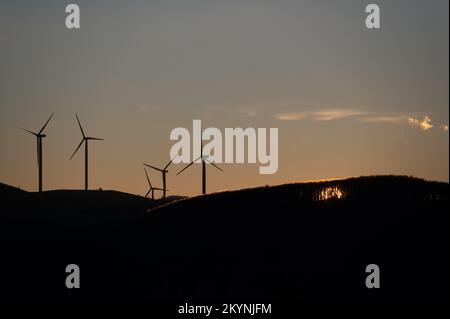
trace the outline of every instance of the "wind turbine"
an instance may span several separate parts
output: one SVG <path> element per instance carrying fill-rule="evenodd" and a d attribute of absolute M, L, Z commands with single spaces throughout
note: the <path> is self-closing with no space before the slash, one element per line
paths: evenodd
<path fill-rule="evenodd" d="M 165 200 L 166 196 L 166 191 L 167 193 L 166 184 L 166 175 L 168 172 L 167 168 L 169 167 L 172 162 L 172 160 L 171 159 L 163 169 L 158 168 L 144 163 L 142 164 L 148 167 L 158 171 L 162 173 L 163 189 L 163 197 Z"/>
<path fill-rule="evenodd" d="M 217 169 L 223 172 L 224 171 L 211 161 L 209 160 L 207 155 L 203 155 L 203 140 L 201 140 L 201 156 L 196 159 L 183 168 L 183 169 L 176 174 L 177 175 L 181 174 L 181 173 L 189 167 L 200 159 L 201 159 L 202 169 L 202 195 L 206 194 L 206 162 L 207 162 Z"/>
<path fill-rule="evenodd" d="M 51 119 L 53 115 L 53 113 L 52 113 L 49 118 L 41 129 L 38 133 L 33 132 L 33 131 L 22 128 L 19 128 L 26 131 L 36 136 L 37 140 L 37 155 L 38 175 L 38 187 L 40 194 L 42 191 L 42 139 L 47 136 L 45 135 L 47 134 L 42 134 L 45 128 Z"/>
<path fill-rule="evenodd" d="M 84 142 L 85 144 L 85 189 L 87 192 L 88 188 L 88 141 L 91 140 L 104 140 L 100 138 L 91 137 L 87 137 L 84 132 L 77 114 L 75 114 L 76 116 L 77 121 L 82 134 L 82 139 L 80 143 L 70 158 L 70 161 Z"/>
<path fill-rule="evenodd" d="M 145 167 L 144 168 L 145 174 L 149 185 L 149 189 L 145 196 L 146 197 L 148 196 L 151 191 L 151 199 L 154 200 L 154 191 L 156 190 L 160 190 L 162 191 L 163 189 L 155 187 L 153 187 L 151 183 Z"/>

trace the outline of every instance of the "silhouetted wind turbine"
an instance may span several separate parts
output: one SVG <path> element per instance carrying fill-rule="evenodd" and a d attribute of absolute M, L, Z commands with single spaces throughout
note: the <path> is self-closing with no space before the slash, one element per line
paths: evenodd
<path fill-rule="evenodd" d="M 70 161 L 84 142 L 85 144 L 85 190 L 88 190 L 88 141 L 91 140 L 104 140 L 100 138 L 91 137 L 87 137 L 84 132 L 77 114 L 75 114 L 76 116 L 77 121 L 82 134 L 82 139 L 80 143 L 70 158 Z"/>
<path fill-rule="evenodd" d="M 42 138 L 46 137 L 46 135 L 42 134 L 45 128 L 51 119 L 53 115 L 53 113 L 52 113 L 47 121 L 38 133 L 22 128 L 19 128 L 26 131 L 36 136 L 37 140 L 37 155 L 38 175 L 38 186 L 39 192 L 42 192 Z"/>
<path fill-rule="evenodd" d="M 166 194 L 167 190 L 166 185 L 166 175 L 168 172 L 167 168 L 169 167 L 172 162 L 172 160 L 171 159 L 163 169 L 158 168 L 144 163 L 142 164 L 148 167 L 158 171 L 162 173 L 163 189 L 163 198 L 166 198 Z"/>
<path fill-rule="evenodd" d="M 201 142 L 201 156 L 196 159 L 183 168 L 183 169 L 176 174 L 177 175 L 181 174 L 181 173 L 193 164 L 198 160 L 201 159 L 202 169 L 202 194 L 206 194 L 206 162 L 207 162 L 217 169 L 223 172 L 224 171 L 215 164 L 209 160 L 207 155 L 203 155 L 203 139 Z"/>
<path fill-rule="evenodd" d="M 148 196 L 151 191 L 151 197 L 153 201 L 154 199 L 154 192 L 155 190 L 159 190 L 163 191 L 163 189 L 155 187 L 153 187 L 151 183 L 145 167 L 144 168 L 145 174 L 149 185 L 149 189 L 145 196 L 146 197 Z"/>

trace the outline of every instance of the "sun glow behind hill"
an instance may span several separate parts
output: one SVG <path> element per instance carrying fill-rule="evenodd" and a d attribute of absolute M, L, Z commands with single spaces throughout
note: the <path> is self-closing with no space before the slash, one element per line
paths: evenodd
<path fill-rule="evenodd" d="M 344 191 L 338 186 L 330 186 L 332 187 L 327 187 L 322 189 L 319 194 L 319 200 L 338 199 L 340 199 L 344 197 Z"/>

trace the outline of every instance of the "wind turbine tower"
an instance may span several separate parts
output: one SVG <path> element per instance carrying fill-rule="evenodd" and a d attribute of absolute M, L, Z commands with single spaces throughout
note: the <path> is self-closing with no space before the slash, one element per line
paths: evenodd
<path fill-rule="evenodd" d="M 157 190 L 163 191 L 163 189 L 155 187 L 153 187 L 151 183 L 148 175 L 147 172 L 146 168 L 144 167 L 145 174 L 149 185 L 149 189 L 145 196 L 147 199 L 147 197 L 151 191 L 151 199 L 154 200 L 154 191 Z"/>
<path fill-rule="evenodd" d="M 36 136 L 37 140 L 37 155 L 38 175 L 38 189 L 41 194 L 42 192 L 42 175 L 43 167 L 42 163 L 43 159 L 42 154 L 42 139 L 46 137 L 46 134 L 43 134 L 43 132 L 49 122 L 53 116 L 53 112 L 49 118 L 39 132 L 36 133 L 30 130 L 29 130 L 22 128 L 21 129 L 26 131 Z"/>
<path fill-rule="evenodd" d="M 84 132 L 77 114 L 75 114 L 80 130 L 82 134 L 82 139 L 78 146 L 70 158 L 70 160 L 73 158 L 76 153 L 83 143 L 85 144 L 85 189 L 87 192 L 88 188 L 88 141 L 93 140 L 102 140 L 104 139 L 94 137 L 90 137 L 86 136 Z"/>
<path fill-rule="evenodd" d="M 217 169 L 223 172 L 224 171 L 220 168 L 213 162 L 209 160 L 207 155 L 203 155 L 203 140 L 201 140 L 201 155 L 186 166 L 180 171 L 175 175 L 178 175 L 182 173 L 182 172 L 188 168 L 193 164 L 199 160 L 201 159 L 202 169 L 202 195 L 206 194 L 206 163 L 210 164 Z"/>
<path fill-rule="evenodd" d="M 167 186 L 167 182 L 166 175 L 168 172 L 168 168 L 172 162 L 172 160 L 171 159 L 163 169 L 150 165 L 144 163 L 143 165 L 158 171 L 161 172 L 162 176 L 163 188 L 163 198 L 166 198 Z"/>

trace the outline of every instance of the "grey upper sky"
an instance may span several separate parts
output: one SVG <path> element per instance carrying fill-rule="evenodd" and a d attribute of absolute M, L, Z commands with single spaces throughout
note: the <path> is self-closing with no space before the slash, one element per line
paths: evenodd
<path fill-rule="evenodd" d="M 141 163 L 162 165 L 168 160 L 170 147 L 169 132 L 177 126 L 191 128 L 193 119 L 202 119 L 204 127 L 279 127 L 279 171 L 273 175 L 258 175 L 258 165 L 224 165 L 225 175 L 211 171 L 208 187 L 210 191 L 314 179 L 375 174 L 407 174 L 434 180 L 448 181 L 449 55 L 448 0 L 373 1 L 381 7 L 381 30 L 368 30 L 365 26 L 365 6 L 372 2 L 344 0 L 340 1 L 213 1 L 76 1 L 81 10 L 81 29 L 68 31 L 65 26 L 65 7 L 70 1 L 0 1 L 0 181 L 35 191 L 37 174 L 34 138 L 17 129 L 17 126 L 38 130 L 51 113 L 56 112 L 47 129 L 48 135 L 44 142 L 44 185 L 45 189 L 68 188 L 83 188 L 83 166 L 81 154 L 68 161 L 81 137 L 73 114 L 77 112 L 88 134 L 105 138 L 90 148 L 91 178 L 92 188 L 102 187 L 145 194 L 146 183 Z M 175 178 L 175 166 L 169 174 L 169 190 L 179 194 L 197 194 L 200 189 L 200 167 Z M 160 176 L 152 173 L 154 184 L 160 183 Z"/>

